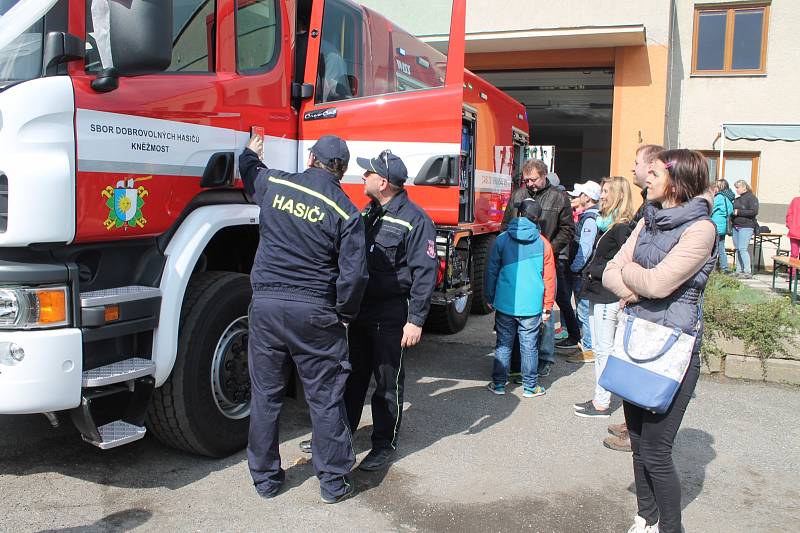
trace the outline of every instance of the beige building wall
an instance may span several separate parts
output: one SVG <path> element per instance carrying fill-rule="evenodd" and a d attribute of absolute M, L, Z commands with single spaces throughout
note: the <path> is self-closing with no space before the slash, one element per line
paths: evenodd
<path fill-rule="evenodd" d="M 672 129 L 667 135 L 673 146 L 704 150 L 718 150 L 720 146 L 719 136 L 721 123 L 800 123 L 800 47 L 797 42 L 797 30 L 800 25 L 800 3 L 796 0 L 773 0 L 770 7 L 765 75 L 723 76 L 691 75 L 695 1 L 676 0 L 674 38 L 675 46 L 671 59 L 673 65 L 670 91 L 678 91 L 679 99 L 672 93 L 670 100 Z M 800 195 L 800 172 L 796 164 L 800 150 L 800 142 L 733 141 L 725 139 L 725 151 L 747 151 L 760 152 L 757 189 L 756 193 L 761 203 L 759 222 L 783 233 L 786 208 L 792 197 Z M 704 0 L 702 4 L 727 3 L 719 0 Z M 788 249 L 788 241 L 782 245 Z"/>
<path fill-rule="evenodd" d="M 559 0 L 555 2 L 548 0 L 467 0 L 466 33 L 505 32 L 528 30 L 614 26 L 629 24 L 645 24 L 648 44 L 666 44 L 668 37 L 668 20 L 670 0 Z M 434 35 L 442 32 L 444 15 L 452 4 L 451 0 L 356 0 L 362 4 L 377 10 L 415 35 Z"/>
<path fill-rule="evenodd" d="M 667 45 L 670 0 L 559 0 L 555 2 L 550 0 L 467 0 L 467 12 L 466 27 L 467 33 L 510 31 L 525 29 L 545 29 L 595 27 L 642 24 L 646 27 L 647 44 L 656 44 Z"/>

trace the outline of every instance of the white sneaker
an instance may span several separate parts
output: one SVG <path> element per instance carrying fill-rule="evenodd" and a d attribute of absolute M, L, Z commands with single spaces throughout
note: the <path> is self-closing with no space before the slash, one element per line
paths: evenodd
<path fill-rule="evenodd" d="M 647 526 L 645 519 L 637 515 L 634 519 L 634 523 L 627 532 L 630 533 L 659 533 L 659 528 L 657 523 L 651 526 Z"/>

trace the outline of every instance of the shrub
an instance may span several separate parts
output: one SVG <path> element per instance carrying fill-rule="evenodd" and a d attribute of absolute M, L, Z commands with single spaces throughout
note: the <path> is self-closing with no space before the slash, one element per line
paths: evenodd
<path fill-rule="evenodd" d="M 704 309 L 704 340 L 701 352 L 704 361 L 708 362 L 708 357 L 713 355 L 724 358 L 726 354 L 715 342 L 719 338 L 729 339 L 737 338 L 742 341 L 746 350 L 759 358 L 762 363 L 762 371 L 765 371 L 764 359 L 778 355 L 788 356 L 785 340 L 800 333 L 800 314 L 792 305 L 788 297 L 775 296 L 768 293 L 750 288 L 731 277 L 716 272 L 711 275 L 705 292 Z"/>

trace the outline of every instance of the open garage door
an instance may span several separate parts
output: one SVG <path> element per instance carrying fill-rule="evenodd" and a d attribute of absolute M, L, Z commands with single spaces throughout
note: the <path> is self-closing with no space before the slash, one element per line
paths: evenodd
<path fill-rule="evenodd" d="M 550 70 L 484 71 L 477 73 L 482 77 L 526 106 L 531 135 L 530 145 L 555 145 L 555 169 L 565 186 L 570 187 L 574 182 L 600 178 L 608 175 L 610 170 L 613 90 L 614 82 L 612 69 L 584 69 L 580 70 Z"/>

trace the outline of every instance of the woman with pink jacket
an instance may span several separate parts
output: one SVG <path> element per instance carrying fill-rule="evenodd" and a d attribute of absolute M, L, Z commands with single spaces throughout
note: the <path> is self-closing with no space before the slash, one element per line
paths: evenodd
<path fill-rule="evenodd" d="M 786 216 L 786 226 L 788 229 L 788 235 L 790 242 L 790 256 L 794 258 L 800 257 L 800 197 L 795 197 L 791 202 L 788 208 Z"/>

